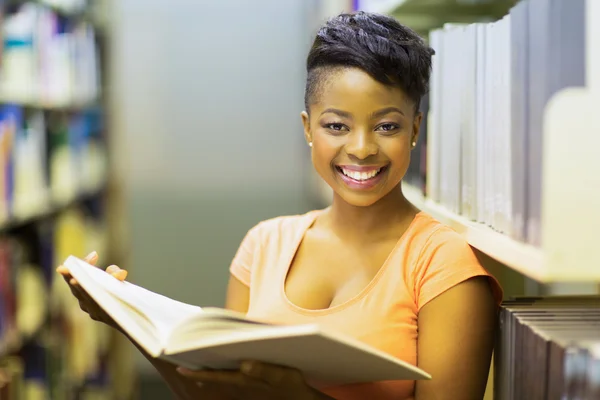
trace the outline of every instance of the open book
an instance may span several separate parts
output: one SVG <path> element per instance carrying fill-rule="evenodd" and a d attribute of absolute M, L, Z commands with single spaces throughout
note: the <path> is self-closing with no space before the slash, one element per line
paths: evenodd
<path fill-rule="evenodd" d="M 236 369 L 242 360 L 253 360 L 296 368 L 302 371 L 307 380 L 325 385 L 334 385 L 387 380 L 408 380 L 431 379 L 427 373 L 410 364 L 400 360 L 351 338 L 323 330 L 316 325 L 273 325 L 247 319 L 242 313 L 216 308 L 202 308 L 177 301 L 150 291 L 126 281 L 121 282 L 102 270 L 71 255 L 64 264 L 83 289 L 111 316 L 118 325 L 150 355 L 190 369 Z"/>

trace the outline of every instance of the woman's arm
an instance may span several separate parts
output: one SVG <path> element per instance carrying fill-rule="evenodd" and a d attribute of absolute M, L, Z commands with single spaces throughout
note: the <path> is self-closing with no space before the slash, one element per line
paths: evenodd
<path fill-rule="evenodd" d="M 423 306 L 418 315 L 418 366 L 432 375 L 432 381 L 417 381 L 415 400 L 442 400 L 449 399 L 480 400 L 484 397 L 489 371 L 491 356 L 493 349 L 497 310 L 488 279 L 484 277 L 477 277 L 468 280 L 444 292 Z"/>

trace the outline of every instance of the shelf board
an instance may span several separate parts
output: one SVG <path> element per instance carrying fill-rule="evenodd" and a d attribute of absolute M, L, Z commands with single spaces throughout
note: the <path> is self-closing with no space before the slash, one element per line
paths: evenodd
<path fill-rule="evenodd" d="M 65 201 L 49 203 L 43 207 L 39 207 L 36 211 L 28 215 L 16 217 L 10 217 L 6 219 L 0 219 L 0 232 L 18 228 L 33 222 L 37 220 L 46 218 L 86 199 L 92 198 L 100 193 L 105 189 L 105 185 L 103 184 L 91 189 L 80 193 L 74 197 Z"/>
<path fill-rule="evenodd" d="M 20 106 L 26 108 L 43 110 L 48 111 L 77 111 L 89 109 L 100 106 L 100 102 L 96 100 L 92 101 L 84 102 L 75 102 L 63 104 L 53 104 L 51 103 L 26 101 L 15 99 L 4 98 L 0 95 L 0 104 L 12 104 Z"/>
<path fill-rule="evenodd" d="M 480 223 L 471 221 L 464 217 L 451 212 L 444 207 L 424 197 L 418 189 L 410 185 L 403 184 L 403 192 L 408 200 L 421 210 L 429 214 L 444 224 L 449 226 L 462 235 L 470 245 L 485 254 L 514 270 L 539 282 L 550 282 L 551 278 L 545 268 L 543 253 L 541 249 L 513 239 Z"/>

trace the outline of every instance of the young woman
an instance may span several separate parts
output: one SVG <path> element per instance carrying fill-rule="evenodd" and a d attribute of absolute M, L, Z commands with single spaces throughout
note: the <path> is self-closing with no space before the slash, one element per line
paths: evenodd
<path fill-rule="evenodd" d="M 249 361 L 238 371 L 189 371 L 149 358 L 181 399 L 420 399 L 481 399 L 484 395 L 493 345 L 497 305 L 502 296 L 498 283 L 485 271 L 466 242 L 458 234 L 407 202 L 399 186 L 409 164 L 411 151 L 418 139 L 422 114 L 418 111 L 420 99 L 427 91 L 433 51 L 415 33 L 387 16 L 359 12 L 334 17 L 319 31 L 308 56 L 305 110 L 301 115 L 307 145 L 311 147 L 313 166 L 334 192 L 333 205 L 323 210 L 263 221 L 248 232 L 231 264 L 226 307 L 246 313 L 249 317 L 283 324 L 314 323 L 352 336 L 419 367 L 433 375 L 430 381 L 388 381 L 316 390 L 307 385 L 299 371 Z M 59 267 L 83 307 L 95 319 L 115 325 L 68 275 L 68 271 Z M 127 273 L 113 266 L 106 270 L 122 280 Z M 87 261 L 96 262 L 95 253 Z"/>

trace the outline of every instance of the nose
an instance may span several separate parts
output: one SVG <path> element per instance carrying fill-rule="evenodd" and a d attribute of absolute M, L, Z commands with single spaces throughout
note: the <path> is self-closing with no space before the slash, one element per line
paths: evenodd
<path fill-rule="evenodd" d="M 364 160 L 371 156 L 377 155 L 378 151 L 378 145 L 370 132 L 355 132 L 348 136 L 348 142 L 346 146 L 346 151 L 349 156 L 354 157 L 360 160 Z"/>

